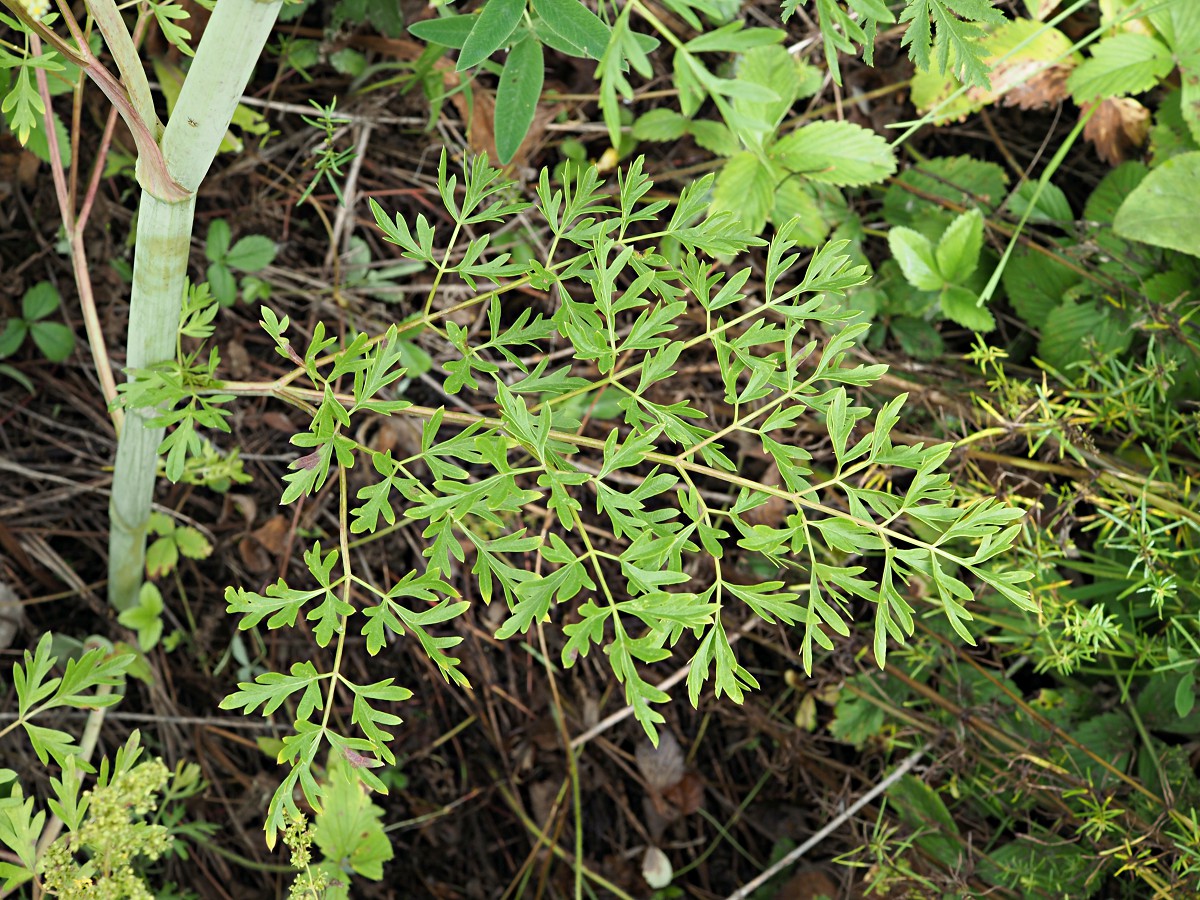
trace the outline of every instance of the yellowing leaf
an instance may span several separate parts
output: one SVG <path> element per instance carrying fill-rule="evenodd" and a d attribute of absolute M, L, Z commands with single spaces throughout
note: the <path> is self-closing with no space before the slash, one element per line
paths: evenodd
<path fill-rule="evenodd" d="M 1117 165 L 1131 158 L 1136 150 L 1145 144 L 1150 125 L 1150 111 L 1135 99 L 1110 97 L 1103 100 L 1085 126 L 1083 134 L 1095 147 L 1099 157 L 1110 165 Z"/>
<path fill-rule="evenodd" d="M 985 42 L 991 68 L 991 88 L 971 87 L 967 96 L 973 103 L 988 104 L 996 102 L 1025 109 L 1041 108 L 1057 104 L 1066 97 L 1066 80 L 1080 61 L 1080 55 L 1071 51 L 1072 42 L 1060 31 L 1042 23 L 1025 19 L 1016 19 L 998 28 Z"/>

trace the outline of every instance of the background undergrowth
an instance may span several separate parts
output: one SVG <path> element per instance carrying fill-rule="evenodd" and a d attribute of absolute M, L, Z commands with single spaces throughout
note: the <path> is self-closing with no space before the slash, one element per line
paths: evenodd
<path fill-rule="evenodd" d="M 838 896 L 1185 897 L 1200 894 L 1198 507 L 1200 340 L 1197 330 L 1200 8 L 1187 0 L 694 2 L 417 4 L 348 0 L 286 5 L 200 198 L 177 359 L 138 373 L 120 392 L 131 408 L 163 404 L 168 424 L 140 602 L 118 614 L 103 600 L 112 427 L 87 349 L 98 329 L 120 369 L 136 210 L 133 143 L 120 125 L 106 138 L 106 101 L 0 16 L 0 494 L 0 633 L 12 673 L 0 736 L 0 891 L 30 894 L 29 871 L 51 895 L 189 897 Z M 129 10 L 166 116 L 207 18 L 203 9 L 158 3 Z M 50 165 L 83 184 L 98 165 L 84 248 L 99 318 L 85 330 Z"/>

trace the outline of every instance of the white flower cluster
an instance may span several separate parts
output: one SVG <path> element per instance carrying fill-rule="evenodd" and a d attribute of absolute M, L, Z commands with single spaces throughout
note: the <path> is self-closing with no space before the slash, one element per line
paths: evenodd
<path fill-rule="evenodd" d="M 22 4 L 33 18 L 40 19 L 50 12 L 51 6 L 50 0 L 23 0 Z"/>

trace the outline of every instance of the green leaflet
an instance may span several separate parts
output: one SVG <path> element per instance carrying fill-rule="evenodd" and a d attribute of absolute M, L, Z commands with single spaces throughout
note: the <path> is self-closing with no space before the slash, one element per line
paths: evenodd
<path fill-rule="evenodd" d="M 480 64 L 505 44 L 516 29 L 525 10 L 525 0 L 490 0 L 483 7 L 462 46 L 457 65 L 457 71 L 462 71 Z"/>
<path fill-rule="evenodd" d="M 1176 155 L 1150 172 L 1124 200 L 1113 223 L 1114 231 L 1123 237 L 1200 256 L 1200 213 L 1193 193 L 1200 177 L 1200 151 Z"/>
<path fill-rule="evenodd" d="M 544 76 L 543 50 L 540 43 L 530 35 L 514 46 L 510 52 L 497 89 L 495 116 L 495 136 L 498 157 L 503 164 L 512 160 L 532 123 L 541 92 Z"/>
<path fill-rule="evenodd" d="M 611 36 L 611 29 L 579 0 L 533 0 L 533 8 L 552 31 L 587 57 L 598 60 L 602 58 Z"/>
<path fill-rule="evenodd" d="M 1076 68 L 1068 78 L 1067 87 L 1078 102 L 1093 102 L 1101 98 L 1125 96 L 1149 90 L 1171 71 L 1174 65 L 1169 49 L 1159 41 L 1147 35 L 1127 32 L 1101 40 L 1094 48 L 1091 56 Z"/>

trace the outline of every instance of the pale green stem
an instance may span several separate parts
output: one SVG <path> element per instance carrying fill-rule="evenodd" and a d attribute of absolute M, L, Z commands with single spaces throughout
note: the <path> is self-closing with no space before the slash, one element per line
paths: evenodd
<path fill-rule="evenodd" d="M 188 264 L 196 191 L 209 170 L 277 16 L 281 3 L 250 0 L 222 0 L 214 10 L 161 141 L 162 158 L 173 185 L 183 188 L 184 196 L 156 191 L 156 184 L 144 179 L 143 159 L 139 157 L 139 178 L 143 186 L 137 229 L 129 326 L 127 367 L 135 369 L 173 360 Z M 118 444 L 112 487 L 109 574 L 109 600 L 118 611 L 136 606 L 143 577 L 146 533 L 154 489 L 159 445 L 165 431 L 150 425 L 154 410 L 129 410 Z"/>
<path fill-rule="evenodd" d="M 222 0 L 215 7 L 164 134 L 162 144 L 168 170 L 177 182 L 192 191 L 197 190 L 212 164 L 255 65 L 269 36 L 282 2 L 257 2 L 253 0 Z"/>
<path fill-rule="evenodd" d="M 126 365 L 131 371 L 174 358 L 189 251 L 195 201 L 193 195 L 181 203 L 163 202 L 144 190 L 139 208 L 135 248 L 134 278 L 131 295 Z M 155 411 L 129 409 L 118 443 L 110 505 L 109 578 L 108 593 L 111 604 L 120 611 L 136 605 L 143 576 L 146 530 L 150 514 L 157 470 L 157 450 L 163 439 L 165 429 L 148 424 Z"/>

